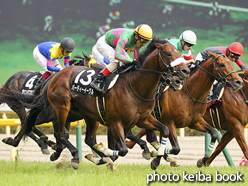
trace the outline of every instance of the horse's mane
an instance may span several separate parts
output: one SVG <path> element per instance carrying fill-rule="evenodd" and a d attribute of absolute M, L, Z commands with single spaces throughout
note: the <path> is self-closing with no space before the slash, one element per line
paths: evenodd
<path fill-rule="evenodd" d="M 141 67 L 144 62 L 147 56 L 151 53 L 156 49 L 155 43 L 157 43 L 164 44 L 170 42 L 167 40 L 163 40 L 159 37 L 154 36 L 154 37 L 147 47 L 146 48 L 145 50 L 141 52 L 138 58 L 139 63 L 140 61 Z"/>

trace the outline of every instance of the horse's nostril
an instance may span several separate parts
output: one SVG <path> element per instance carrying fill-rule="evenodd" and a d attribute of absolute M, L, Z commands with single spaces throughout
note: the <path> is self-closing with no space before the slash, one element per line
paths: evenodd
<path fill-rule="evenodd" d="M 186 69 L 185 69 L 181 71 L 185 74 L 190 74 L 190 70 Z"/>
<path fill-rule="evenodd" d="M 238 85 L 242 85 L 243 83 L 243 81 L 239 80 L 238 79 L 235 83 Z"/>

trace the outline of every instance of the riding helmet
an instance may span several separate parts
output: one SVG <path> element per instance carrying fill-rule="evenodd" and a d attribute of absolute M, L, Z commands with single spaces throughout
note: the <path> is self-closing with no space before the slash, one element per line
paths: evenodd
<path fill-rule="evenodd" d="M 149 25 L 145 24 L 140 24 L 142 25 L 137 26 L 135 30 L 135 33 L 139 35 L 138 36 L 146 40 L 150 40 L 152 39 L 153 31 L 151 27 Z"/>
<path fill-rule="evenodd" d="M 230 51 L 231 52 L 233 53 L 241 56 L 243 53 L 243 48 L 242 44 L 241 44 L 238 42 L 234 42 L 230 44 L 228 48 Z"/>
<path fill-rule="evenodd" d="M 74 51 L 75 49 L 75 43 L 73 39 L 69 37 L 67 37 L 63 39 L 60 43 L 62 48 L 67 51 L 70 52 Z"/>
<path fill-rule="evenodd" d="M 196 44 L 197 39 L 196 34 L 191 30 L 187 30 L 185 31 L 181 34 L 179 38 L 184 41 L 191 44 L 196 45 L 197 43 Z"/>

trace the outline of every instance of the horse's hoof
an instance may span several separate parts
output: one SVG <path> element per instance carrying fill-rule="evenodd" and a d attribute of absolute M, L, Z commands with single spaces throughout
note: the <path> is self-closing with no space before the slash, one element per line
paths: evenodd
<path fill-rule="evenodd" d="M 143 151 L 142 154 L 143 158 L 147 159 L 145 160 L 150 160 L 151 154 L 152 153 L 147 152 L 149 153 L 147 153 Z"/>
<path fill-rule="evenodd" d="M 170 161 L 170 166 L 173 167 L 177 167 L 181 165 L 176 161 L 172 161 L 171 163 Z"/>
<path fill-rule="evenodd" d="M 202 160 L 202 159 L 199 159 L 197 162 L 197 167 L 200 168 L 205 165 L 203 163 Z"/>
<path fill-rule="evenodd" d="M 13 143 L 14 139 L 10 137 L 2 139 L 2 142 L 9 145 L 16 147 L 16 146 L 13 145 Z"/>
<path fill-rule="evenodd" d="M 77 159 L 73 158 L 71 161 L 71 165 L 76 171 L 78 169 L 79 165 L 79 159 Z"/>
<path fill-rule="evenodd" d="M 166 159 L 167 162 L 170 162 L 170 166 L 172 167 L 176 167 L 181 165 L 172 157 L 168 156 Z"/>
<path fill-rule="evenodd" d="M 95 158 L 97 157 L 93 154 L 87 154 L 89 155 L 85 155 L 85 158 L 91 162 L 97 165 L 98 165 L 101 159 L 99 158 Z"/>
<path fill-rule="evenodd" d="M 158 166 L 154 160 L 154 158 L 151 163 L 151 168 L 152 170 L 156 170 Z"/>
<path fill-rule="evenodd" d="M 72 162 L 71 163 L 72 168 L 75 168 L 73 169 L 78 170 L 79 164 L 80 163 Z"/>
<path fill-rule="evenodd" d="M 116 171 L 116 167 L 113 163 L 110 163 L 106 164 L 107 169 L 111 169 L 112 171 Z"/>
<path fill-rule="evenodd" d="M 150 153 L 150 157 L 157 157 L 157 151 L 154 151 L 154 150 Z"/>
<path fill-rule="evenodd" d="M 50 157 L 50 161 L 54 161 L 58 159 L 59 157 L 60 156 L 56 155 L 56 153 L 53 153 Z"/>
<path fill-rule="evenodd" d="M 50 153 L 48 149 L 47 148 L 45 149 L 41 149 L 42 153 L 42 154 L 46 155 L 50 155 Z"/>

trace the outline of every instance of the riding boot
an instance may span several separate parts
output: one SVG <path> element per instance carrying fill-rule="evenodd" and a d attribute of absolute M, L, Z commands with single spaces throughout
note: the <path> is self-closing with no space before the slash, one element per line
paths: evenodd
<path fill-rule="evenodd" d="M 34 87 L 36 89 L 37 88 L 39 84 L 43 83 L 46 79 L 42 76 L 37 80 L 37 81 Z"/>
<path fill-rule="evenodd" d="M 102 92 L 104 88 L 104 84 L 103 83 L 106 76 L 101 72 L 100 72 L 97 77 L 96 76 L 90 84 L 90 86 L 99 92 Z"/>
<path fill-rule="evenodd" d="M 219 101 L 221 94 L 221 92 L 225 85 L 221 82 L 216 83 L 218 84 L 213 85 L 213 93 L 211 97 L 211 101 L 217 101 L 215 100 Z"/>

